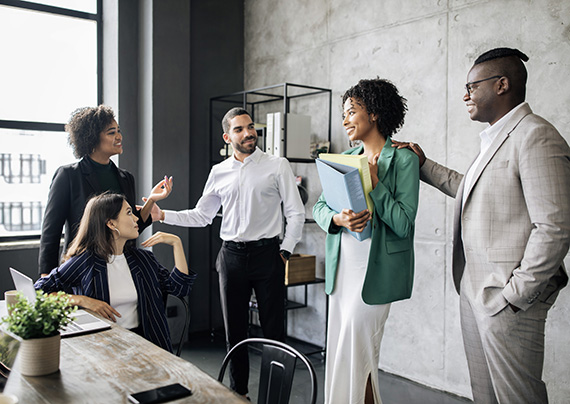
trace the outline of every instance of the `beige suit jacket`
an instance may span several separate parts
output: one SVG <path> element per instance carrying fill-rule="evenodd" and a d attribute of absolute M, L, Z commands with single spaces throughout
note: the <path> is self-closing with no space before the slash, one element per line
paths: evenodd
<path fill-rule="evenodd" d="M 555 298 L 558 291 L 568 283 L 568 277 L 563 261 L 569 249 L 570 237 L 570 147 L 551 124 L 531 111 L 526 102 L 509 120 L 485 153 L 474 175 L 470 189 L 464 189 L 463 175 L 427 159 L 421 169 L 421 179 L 450 196 L 456 198 L 454 219 L 453 276 L 457 292 L 466 293 L 477 309 L 491 315 L 498 313 L 509 303 L 526 310 L 538 299 L 545 301 Z M 461 201 L 466 191 L 464 207 Z"/>

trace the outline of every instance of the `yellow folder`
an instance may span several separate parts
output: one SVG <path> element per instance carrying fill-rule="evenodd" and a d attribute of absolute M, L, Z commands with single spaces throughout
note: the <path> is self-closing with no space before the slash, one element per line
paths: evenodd
<path fill-rule="evenodd" d="M 372 184 L 367 156 L 361 155 L 352 155 L 342 154 L 324 153 L 320 153 L 318 158 L 328 161 L 358 168 L 366 200 L 368 210 L 372 213 L 374 212 L 374 207 L 373 202 L 369 194 L 372 190 Z"/>

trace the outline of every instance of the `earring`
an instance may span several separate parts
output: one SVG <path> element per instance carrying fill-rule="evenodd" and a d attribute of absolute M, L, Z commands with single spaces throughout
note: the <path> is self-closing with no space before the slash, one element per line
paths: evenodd
<path fill-rule="evenodd" d="M 119 230 L 115 227 L 115 228 L 112 229 L 116 231 L 117 231 L 119 238 L 121 235 L 121 234 Z"/>

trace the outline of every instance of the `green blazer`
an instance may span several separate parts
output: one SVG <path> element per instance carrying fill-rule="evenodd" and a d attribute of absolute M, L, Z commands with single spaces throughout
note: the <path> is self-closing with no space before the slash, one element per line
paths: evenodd
<path fill-rule="evenodd" d="M 419 196 L 419 159 L 414 153 L 406 149 L 398 149 L 391 147 L 392 141 L 388 138 L 378 161 L 378 174 L 379 182 L 370 195 L 374 204 L 374 211 L 372 222 L 371 248 L 369 253 L 367 270 L 362 291 L 363 301 L 368 304 L 385 304 L 410 297 L 412 292 L 414 271 L 414 252 L 413 248 L 414 226 Z M 331 222 L 336 212 L 329 208 L 322 194 L 313 208 L 313 218 L 326 233 L 325 292 L 330 295 L 334 289 L 341 241 L 341 230 Z M 346 151 L 342 154 L 362 154 L 363 145 Z"/>

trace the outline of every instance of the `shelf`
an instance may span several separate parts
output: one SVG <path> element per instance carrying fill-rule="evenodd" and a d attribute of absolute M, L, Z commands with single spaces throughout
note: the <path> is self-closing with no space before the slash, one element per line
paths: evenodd
<path fill-rule="evenodd" d="M 307 304 L 302 303 L 293 301 L 291 300 L 286 300 L 285 305 L 285 310 L 291 310 L 308 307 L 307 306 Z M 257 312 L 259 311 L 257 306 L 257 302 L 250 301 L 250 311 Z"/>
<path fill-rule="evenodd" d="M 316 125 L 316 132 L 323 131 L 316 134 L 319 141 L 331 141 L 332 91 L 331 89 L 285 82 L 269 86 L 222 95 L 210 98 L 210 121 L 209 125 L 210 141 L 210 160 L 211 164 L 223 161 L 219 151 L 226 146 L 220 135 L 221 120 L 229 108 L 238 105 L 247 110 L 255 123 L 265 123 L 265 113 L 272 112 L 281 112 L 285 118 L 291 111 L 291 104 L 302 98 L 308 97 L 325 96 L 324 107 L 309 106 L 315 110 L 305 113 L 311 116 L 320 116 L 325 110 L 329 113 L 326 127 L 321 129 L 321 125 Z M 287 119 L 284 119 L 284 157 L 295 163 L 314 163 L 314 158 L 302 158 L 290 157 L 286 156 L 287 146 Z M 276 104 L 271 108 L 268 104 Z"/>
<path fill-rule="evenodd" d="M 307 281 L 298 283 L 292 284 L 287 285 L 287 287 L 292 287 L 309 285 L 323 283 L 325 282 L 325 279 L 321 278 L 315 278 L 315 279 L 311 281 Z"/>

